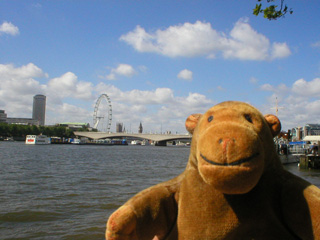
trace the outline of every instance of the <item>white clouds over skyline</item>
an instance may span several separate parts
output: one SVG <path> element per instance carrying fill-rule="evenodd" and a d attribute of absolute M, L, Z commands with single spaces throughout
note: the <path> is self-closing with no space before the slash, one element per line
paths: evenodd
<path fill-rule="evenodd" d="M 6 111 L 9 117 L 31 117 L 33 96 L 40 93 L 47 95 L 47 124 L 54 124 L 58 122 L 74 121 L 77 122 L 88 122 L 92 124 L 92 115 L 94 103 L 101 93 L 107 93 L 111 98 L 114 111 L 113 112 L 114 121 L 124 121 L 126 125 L 133 124 L 138 124 L 142 120 L 146 129 L 152 129 L 155 124 L 159 126 L 160 122 L 169 126 L 173 126 L 177 131 L 184 132 L 184 121 L 187 116 L 192 113 L 202 113 L 217 102 L 208 99 L 205 95 L 195 92 L 191 92 L 186 96 L 177 96 L 172 88 L 159 87 L 152 90 L 141 90 L 135 89 L 128 91 L 123 91 L 113 85 L 101 82 L 95 85 L 93 83 L 79 80 L 75 73 L 69 72 L 63 74 L 57 77 L 51 78 L 42 69 L 30 62 L 29 64 L 19 67 L 9 64 L 6 65 L 0 64 L 0 102 L 2 109 Z M 264 84 L 260 86 L 260 90 L 271 92 L 269 99 L 269 103 L 265 105 L 265 112 L 269 114 L 276 98 L 281 102 L 280 118 L 285 126 L 300 124 L 311 123 L 320 118 L 320 100 L 318 100 L 320 89 L 320 77 L 309 81 L 302 79 L 296 80 L 290 87 L 282 83 L 276 86 L 269 84 Z M 293 116 L 291 112 L 300 112 Z"/>
<path fill-rule="evenodd" d="M 3 109 L 15 115 L 20 115 L 20 117 L 27 117 L 32 108 L 32 96 L 39 93 L 45 93 L 46 86 L 34 79 L 45 77 L 49 76 L 38 67 L 31 63 L 20 67 L 16 67 L 11 64 L 0 64 L 0 104 Z"/>
<path fill-rule="evenodd" d="M 270 84 L 265 84 L 260 87 L 260 90 L 265 91 L 269 91 L 273 93 L 269 98 L 269 104 L 265 105 L 270 109 L 273 108 L 275 111 L 276 103 L 276 97 L 280 103 L 278 107 L 279 109 L 279 116 L 282 122 L 287 126 L 293 127 L 302 126 L 308 123 L 318 123 L 320 118 L 320 100 L 316 99 L 320 97 L 320 78 L 315 78 L 315 79 L 308 81 L 301 79 L 296 80 L 292 85 L 293 86 L 288 86 L 282 83 L 277 86 L 274 86 Z"/>
<path fill-rule="evenodd" d="M 216 58 L 219 54 L 228 59 L 251 60 L 270 60 L 287 57 L 292 53 L 286 43 L 270 43 L 269 39 L 252 28 L 246 20 L 240 19 L 235 25 L 229 34 L 220 32 L 212 28 L 211 24 L 205 22 L 197 21 L 193 24 L 188 22 L 180 25 L 171 26 L 164 30 L 160 29 L 153 32 L 148 33 L 145 29 L 138 25 L 134 30 L 121 36 L 120 39 L 130 45 L 139 52 L 152 52 L 171 57 L 192 57 L 203 56 L 209 58 Z"/>
<path fill-rule="evenodd" d="M 214 103 L 204 95 L 197 93 L 191 93 L 187 96 L 176 96 L 171 88 L 157 88 L 153 90 L 139 90 L 135 89 L 128 91 L 123 91 L 113 85 L 107 84 L 101 82 L 94 86 L 91 82 L 80 81 L 75 73 L 69 72 L 65 73 L 60 76 L 52 78 L 33 63 L 29 64 L 19 67 L 9 64 L 0 64 L 0 97 L 1 109 L 5 110 L 9 117 L 31 117 L 32 113 L 32 104 L 33 96 L 40 93 L 47 96 L 47 105 L 46 124 L 54 124 L 60 122 L 72 121 L 77 122 L 88 122 L 92 124 L 93 105 L 100 94 L 107 92 L 110 97 L 114 107 L 113 116 L 114 122 L 119 121 L 127 121 L 126 124 L 137 124 L 141 121 L 143 121 L 145 129 L 152 129 L 152 124 L 157 123 L 160 125 L 160 121 L 164 124 L 171 126 L 177 131 L 185 132 L 183 120 L 189 115 L 191 110 L 198 111 L 204 111 Z M 41 84 L 38 78 L 42 78 L 45 83 Z M 87 105 L 90 109 L 81 106 Z"/>

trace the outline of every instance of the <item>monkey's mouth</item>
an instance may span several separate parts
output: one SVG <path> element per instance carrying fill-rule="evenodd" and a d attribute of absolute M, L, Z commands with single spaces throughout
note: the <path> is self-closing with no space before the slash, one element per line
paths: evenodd
<path fill-rule="evenodd" d="M 251 156 L 247 158 L 245 158 L 232 162 L 225 162 L 223 163 L 215 162 L 206 158 L 201 152 L 200 155 L 202 158 L 203 159 L 210 164 L 220 166 L 234 166 L 241 165 L 243 163 L 248 162 L 255 158 L 255 157 L 259 156 L 259 153 L 256 153 Z"/>

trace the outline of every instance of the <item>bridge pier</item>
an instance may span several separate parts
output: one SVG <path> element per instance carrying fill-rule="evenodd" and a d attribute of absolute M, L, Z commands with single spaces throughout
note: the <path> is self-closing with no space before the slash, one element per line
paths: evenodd
<path fill-rule="evenodd" d="M 167 141 L 157 141 L 155 144 L 155 146 L 167 146 Z"/>

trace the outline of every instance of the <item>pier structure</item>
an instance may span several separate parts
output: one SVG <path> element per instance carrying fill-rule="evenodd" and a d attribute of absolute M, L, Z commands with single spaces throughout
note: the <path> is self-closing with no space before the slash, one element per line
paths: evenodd
<path fill-rule="evenodd" d="M 183 141 L 189 141 L 192 139 L 192 135 L 188 134 L 182 135 L 184 134 L 154 134 L 132 133 L 118 133 L 96 132 L 83 132 L 77 131 L 73 133 L 78 137 L 84 137 L 95 140 L 102 139 L 108 139 L 106 138 L 113 139 L 118 138 L 144 139 L 153 141 L 159 146 L 166 146 L 168 141 L 180 140 Z"/>
<path fill-rule="evenodd" d="M 304 155 L 300 156 L 300 160 L 299 164 L 300 168 L 305 169 L 320 169 L 320 156 L 311 154 L 307 154 L 309 155 Z"/>

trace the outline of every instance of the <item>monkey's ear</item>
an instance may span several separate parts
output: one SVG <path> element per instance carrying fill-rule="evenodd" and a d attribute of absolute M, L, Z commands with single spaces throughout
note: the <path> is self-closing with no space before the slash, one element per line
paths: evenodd
<path fill-rule="evenodd" d="M 198 121 L 202 115 L 203 114 L 191 114 L 186 120 L 185 124 L 187 131 L 191 134 L 193 134 L 193 132 L 195 128 L 197 125 Z"/>
<path fill-rule="evenodd" d="M 281 129 L 281 123 L 277 116 L 270 114 L 268 114 L 264 116 L 269 126 L 272 133 L 273 137 L 277 136 L 280 133 Z"/>

